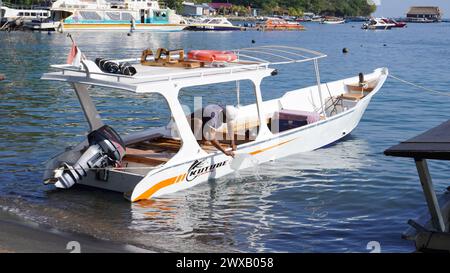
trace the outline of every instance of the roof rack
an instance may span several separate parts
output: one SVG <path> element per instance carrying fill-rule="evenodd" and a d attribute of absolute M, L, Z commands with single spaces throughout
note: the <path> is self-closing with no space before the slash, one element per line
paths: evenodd
<path fill-rule="evenodd" d="M 102 72 L 92 61 L 88 60 L 82 61 L 83 67 L 81 68 L 65 64 L 61 65 L 51 65 L 52 68 L 59 70 L 59 72 L 53 72 L 44 74 L 42 79 L 62 81 L 89 84 L 108 87 L 113 87 L 136 92 L 145 92 L 142 87 L 144 86 L 163 84 L 161 83 L 176 81 L 181 83 L 193 80 L 202 81 L 215 76 L 220 77 L 226 76 L 229 81 L 236 79 L 237 80 L 251 76 L 247 73 L 263 73 L 268 76 L 273 69 L 272 66 L 312 61 L 316 62 L 319 59 L 327 56 L 322 53 L 302 48 L 283 46 L 262 46 L 258 47 L 231 50 L 238 56 L 238 62 L 224 63 L 216 62 L 207 67 L 189 69 L 181 68 L 174 68 L 142 66 L 139 58 L 113 60 L 120 63 L 127 62 L 137 65 L 138 72 L 135 76 L 130 76 L 119 74 L 114 74 Z"/>

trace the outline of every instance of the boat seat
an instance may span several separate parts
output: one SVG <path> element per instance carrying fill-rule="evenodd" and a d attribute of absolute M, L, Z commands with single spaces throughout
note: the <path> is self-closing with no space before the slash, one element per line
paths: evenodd
<path fill-rule="evenodd" d="M 369 87 L 371 86 L 364 88 L 363 88 L 359 85 L 347 85 L 347 88 L 349 92 L 372 92 L 374 89 L 374 87 Z"/>
<path fill-rule="evenodd" d="M 342 95 L 338 98 L 341 99 L 351 100 L 355 101 L 360 100 L 365 97 L 365 94 L 363 94 L 360 92 L 358 93 L 350 93 L 340 94 Z"/>

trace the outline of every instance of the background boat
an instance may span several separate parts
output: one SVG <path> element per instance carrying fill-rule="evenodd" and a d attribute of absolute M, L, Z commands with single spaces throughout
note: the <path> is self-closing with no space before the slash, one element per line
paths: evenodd
<path fill-rule="evenodd" d="M 182 31 L 186 26 L 184 19 L 175 13 L 175 11 L 168 8 L 164 9 L 160 8 L 158 1 L 143 0 L 141 1 L 125 0 L 122 2 L 108 2 L 105 0 L 92 1 L 92 0 L 83 1 L 75 0 L 59 0 L 52 4 L 52 20 L 55 22 L 61 22 L 59 31 L 70 30 L 104 30 L 147 31 Z"/>
<path fill-rule="evenodd" d="M 343 24 L 347 21 L 345 19 L 337 17 L 325 17 L 321 22 L 321 24 Z"/>
<path fill-rule="evenodd" d="M 265 21 L 265 22 L 257 24 L 256 28 L 259 30 L 265 31 L 272 30 L 305 30 L 305 27 L 297 22 L 290 22 L 282 19 L 274 18 L 270 18 Z"/>
<path fill-rule="evenodd" d="M 234 25 L 225 18 L 223 17 L 218 17 L 214 18 L 206 18 L 202 20 L 195 22 L 197 21 L 190 22 L 186 28 L 185 27 L 186 30 L 197 31 L 229 31 L 242 30 L 242 27 Z"/>

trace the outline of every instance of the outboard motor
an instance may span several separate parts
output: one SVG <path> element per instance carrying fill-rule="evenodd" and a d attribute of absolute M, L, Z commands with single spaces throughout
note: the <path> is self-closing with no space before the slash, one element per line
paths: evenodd
<path fill-rule="evenodd" d="M 89 147 L 73 166 L 72 166 L 64 162 L 60 169 L 55 170 L 55 179 L 57 179 L 54 185 L 58 188 L 69 188 L 86 176 L 89 169 L 100 168 L 105 168 L 111 166 L 118 166 L 125 154 L 125 145 L 123 141 L 120 137 L 111 127 L 105 125 L 102 127 L 88 134 Z"/>

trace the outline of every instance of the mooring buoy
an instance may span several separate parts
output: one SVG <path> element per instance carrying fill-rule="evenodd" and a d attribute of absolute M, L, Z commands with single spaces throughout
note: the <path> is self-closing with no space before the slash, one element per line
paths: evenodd
<path fill-rule="evenodd" d="M 345 54 L 349 52 L 349 49 L 347 48 L 343 48 L 342 52 Z"/>

